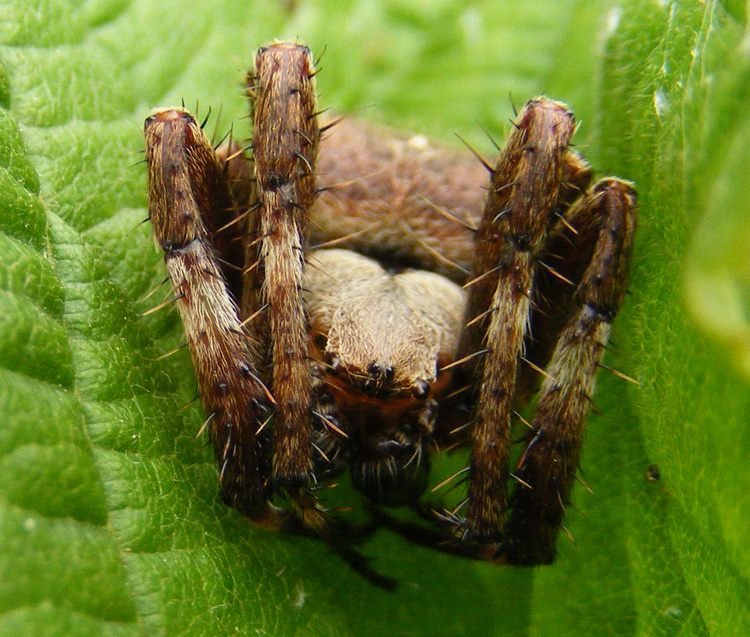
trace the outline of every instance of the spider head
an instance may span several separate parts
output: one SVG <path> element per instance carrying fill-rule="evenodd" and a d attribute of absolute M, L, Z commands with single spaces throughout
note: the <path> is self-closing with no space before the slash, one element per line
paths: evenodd
<path fill-rule="evenodd" d="M 314 266 L 307 269 L 307 305 L 311 327 L 310 357 L 320 363 L 324 384 L 345 424 L 350 473 L 354 486 L 376 504 L 396 507 L 417 499 L 426 488 L 428 470 L 427 449 L 433 429 L 438 400 L 448 384 L 451 374 L 439 372 L 454 358 L 462 323 L 465 295 L 459 286 L 436 274 L 417 270 L 387 269 L 380 263 L 358 254 L 340 250 L 321 250 L 314 253 Z"/>

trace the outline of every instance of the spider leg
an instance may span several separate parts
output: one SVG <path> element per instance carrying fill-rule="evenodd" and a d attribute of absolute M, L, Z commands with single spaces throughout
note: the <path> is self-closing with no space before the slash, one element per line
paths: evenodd
<path fill-rule="evenodd" d="M 175 292 L 177 307 L 182 319 L 206 412 L 209 434 L 219 466 L 222 496 L 227 503 L 264 525 L 277 527 L 283 524 L 283 517 L 268 504 L 267 479 L 269 468 L 264 461 L 266 441 L 255 433 L 259 424 L 269 416 L 273 399 L 258 375 L 259 357 L 242 328 L 237 309 L 225 279 L 231 282 L 232 267 L 224 274 L 216 255 L 214 234 L 235 210 L 222 167 L 214 154 L 210 143 L 192 116 L 183 109 L 164 109 L 153 113 L 145 122 L 146 155 L 149 181 L 149 211 L 156 243 L 163 249 L 166 269 Z"/>
<path fill-rule="evenodd" d="M 581 198 L 591 184 L 592 172 L 587 162 L 570 148 L 565 155 L 557 207 L 553 215 L 552 224 L 542 251 L 538 258 L 534 282 L 534 292 L 529 330 L 526 337 L 524 357 L 533 364 L 520 365 L 517 370 L 516 387 L 516 409 L 522 408 L 529 396 L 538 389 L 542 376 L 535 368 L 544 368 L 548 362 L 556 341 L 571 311 L 574 292 L 593 253 L 600 227 L 597 218 L 586 222 L 578 215 L 574 227 L 569 219 L 572 204 Z"/>
<path fill-rule="evenodd" d="M 471 452 L 467 507 L 463 537 L 489 542 L 500 540 L 504 536 L 511 419 L 514 403 L 518 360 L 523 354 L 532 302 L 535 270 L 557 204 L 566 154 L 575 127 L 572 113 L 560 103 L 540 98 L 528 102 L 517 118 L 492 176 L 483 218 L 476 234 L 475 278 L 468 283 L 470 294 L 466 317 L 468 322 L 459 347 L 458 360 L 468 356 L 469 363 L 456 370 L 457 386 L 463 386 L 473 377 L 478 387 L 473 425 L 470 436 Z"/>
<path fill-rule="evenodd" d="M 598 365 L 609 337 L 612 321 L 619 310 L 626 287 L 629 258 L 636 221 L 636 195 L 630 183 L 614 178 L 608 178 L 600 181 L 570 209 L 567 221 L 580 232 L 573 240 L 585 244 L 593 234 L 595 240 L 590 258 L 573 297 L 571 310 L 554 348 L 543 383 L 528 445 L 515 472 L 519 479 L 511 500 L 512 513 L 508 522 L 505 546 L 502 550 L 508 562 L 518 564 L 539 564 L 552 562 L 556 554 L 555 544 L 577 469 L 586 418 L 590 409 Z"/>
<path fill-rule="evenodd" d="M 305 256 L 309 215 L 316 195 L 315 170 L 320 135 L 317 120 L 313 59 L 307 47 L 289 43 L 278 43 L 258 50 L 254 71 L 248 75 L 248 91 L 253 117 L 254 211 L 247 248 L 242 312 L 245 317 L 256 316 L 247 327 L 261 346 L 266 366 L 270 371 L 272 392 L 277 402 L 271 425 L 273 444 L 271 479 L 275 488 L 285 491 L 290 497 L 304 528 L 323 530 L 328 520 L 309 487 L 314 483 L 313 409 L 314 377 L 308 354 L 309 327 L 303 299 Z"/>
<path fill-rule="evenodd" d="M 382 508 L 365 501 L 365 507 L 374 520 L 380 525 L 400 535 L 409 542 L 444 553 L 467 559 L 486 561 L 503 561 L 496 559 L 497 549 L 497 544 L 483 544 L 475 542 L 456 542 L 454 538 L 444 533 L 442 529 L 437 529 L 433 526 L 436 520 L 434 511 L 429 507 L 422 506 L 416 503 L 412 508 L 422 519 L 430 523 L 430 526 L 400 519 L 390 514 Z"/>

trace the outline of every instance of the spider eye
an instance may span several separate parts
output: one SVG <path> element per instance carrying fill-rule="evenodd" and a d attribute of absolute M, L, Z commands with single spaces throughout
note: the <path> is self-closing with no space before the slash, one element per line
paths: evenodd
<path fill-rule="evenodd" d="M 373 377 L 377 377 L 382 375 L 382 368 L 380 364 L 376 362 L 373 362 L 368 365 L 367 372 Z"/>
<path fill-rule="evenodd" d="M 394 368 L 390 365 L 385 365 L 376 361 L 369 364 L 367 368 L 368 373 L 373 379 L 380 380 L 384 379 L 388 381 L 392 380 L 394 376 Z"/>

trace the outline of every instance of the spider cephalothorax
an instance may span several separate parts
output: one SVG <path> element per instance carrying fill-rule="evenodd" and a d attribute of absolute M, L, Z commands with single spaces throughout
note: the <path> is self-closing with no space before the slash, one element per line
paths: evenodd
<path fill-rule="evenodd" d="M 308 50 L 296 44 L 278 43 L 260 50 L 246 86 L 254 122 L 250 159 L 231 143 L 215 151 L 189 112 L 178 108 L 156 110 L 145 122 L 150 216 L 184 325 L 207 415 L 206 424 L 220 469 L 223 500 L 261 524 L 275 528 L 298 528 L 329 540 L 346 539 L 315 496 L 313 487 L 348 469 L 355 488 L 369 498 L 377 518 L 408 535 L 472 557 L 519 564 L 550 563 L 572 485 L 599 362 L 624 293 L 636 215 L 636 195 L 629 182 L 607 177 L 590 186 L 591 170 L 570 147 L 575 118 L 565 105 L 542 97 L 521 109 L 495 168 L 466 155 L 432 146 L 422 137 L 402 137 L 348 120 L 319 126 L 315 107 L 314 66 Z M 437 448 L 464 444 L 470 448 L 466 499 L 453 511 L 436 512 L 419 502 L 428 482 L 429 456 Z M 541 389 L 517 467 L 509 470 L 511 420 L 542 378 Z M 392 521 L 377 506 L 408 505 L 445 528 L 434 534 Z M 291 512 L 274 507 L 271 501 L 284 495 L 294 504 Z"/>

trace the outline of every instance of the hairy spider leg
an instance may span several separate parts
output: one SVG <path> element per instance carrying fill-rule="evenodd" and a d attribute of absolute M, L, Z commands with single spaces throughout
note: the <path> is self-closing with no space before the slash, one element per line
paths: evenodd
<path fill-rule="evenodd" d="M 510 502 L 512 510 L 502 551 L 509 564 L 543 564 L 552 562 L 556 554 L 555 546 L 578 466 L 586 419 L 591 407 L 597 370 L 609 336 L 612 321 L 619 311 L 626 288 L 629 262 L 637 215 L 635 191 L 630 183 L 616 178 L 607 178 L 600 181 L 568 211 L 567 222 L 579 232 L 569 238 L 574 251 L 595 239 L 593 250 L 583 248 L 590 258 L 576 289 L 569 315 L 557 341 L 546 371 L 527 446 L 515 472 L 519 480 Z"/>
<path fill-rule="evenodd" d="M 473 376 L 477 383 L 476 406 L 470 435 L 471 451 L 466 514 L 462 527 L 464 537 L 489 542 L 502 540 L 505 530 L 511 415 L 514 406 L 518 359 L 523 356 L 532 303 L 535 271 L 558 200 L 565 156 L 575 127 L 573 114 L 562 104 L 541 97 L 528 102 L 517 118 L 494 171 L 482 220 L 476 234 L 476 253 L 466 317 L 468 322 L 459 347 L 458 360 L 467 357 L 468 365 L 455 377 L 462 386 Z"/>
<path fill-rule="evenodd" d="M 264 308 L 249 327 L 260 342 L 271 377 L 272 392 L 276 400 L 275 412 L 270 426 L 273 438 L 272 478 L 275 488 L 285 490 L 291 498 L 304 525 L 312 529 L 324 527 L 327 519 L 309 488 L 315 481 L 313 451 L 313 399 L 314 381 L 308 355 L 309 325 L 304 306 L 303 291 L 307 229 L 310 211 L 316 197 L 315 170 L 320 134 L 317 121 L 314 65 L 309 48 L 291 43 L 278 43 L 260 49 L 256 57 L 254 71 L 248 75 L 247 82 L 253 120 L 252 157 L 254 169 L 254 209 L 246 258 L 244 295 L 242 302 L 243 316 L 252 316 Z"/>
<path fill-rule="evenodd" d="M 557 339 L 569 315 L 574 293 L 593 252 L 600 228 L 573 227 L 568 219 L 570 207 L 585 194 L 591 184 L 593 175 L 589 164 L 573 150 L 569 148 L 564 157 L 561 182 L 557 205 L 543 249 L 537 260 L 529 331 L 526 336 L 524 358 L 531 363 L 517 367 L 515 410 L 522 408 L 532 394 L 538 390 L 543 376 L 538 370 L 546 367 Z"/>
<path fill-rule="evenodd" d="M 221 163 L 216 158 L 210 143 L 193 117 L 184 110 L 175 108 L 155 111 L 145 122 L 145 133 L 149 188 L 149 212 L 156 243 L 163 249 L 166 269 L 175 293 L 177 307 L 184 327 L 206 413 L 209 433 L 220 470 L 221 494 L 227 503 L 262 524 L 275 527 L 281 523 L 281 516 L 269 505 L 267 480 L 270 468 L 265 462 L 267 442 L 256 434 L 257 426 L 270 415 L 273 400 L 258 374 L 259 354 L 243 330 L 235 304 L 216 255 L 213 232 L 235 210 Z"/>
<path fill-rule="evenodd" d="M 322 539 L 353 568 L 374 584 L 391 591 L 395 586 L 395 581 L 376 572 L 364 557 L 350 546 L 347 537 L 354 536 L 355 528 L 331 520 L 312 491 L 316 480 L 314 455 L 316 451 L 327 460 L 325 445 L 330 440 L 320 432 L 336 428 L 334 406 L 319 399 L 321 383 L 309 358 L 309 322 L 304 303 L 304 276 L 310 211 L 317 195 L 315 173 L 320 136 L 316 104 L 314 63 L 308 47 L 282 42 L 259 49 L 253 70 L 247 77 L 247 93 L 253 118 L 251 212 L 248 222 L 243 291 L 241 311 L 249 331 L 259 344 L 265 370 L 269 370 L 275 402 L 274 413 L 269 426 L 273 435 L 271 481 L 273 491 L 285 491 L 292 500 L 301 529 Z M 238 183 L 242 185 L 241 171 L 234 170 Z"/>

